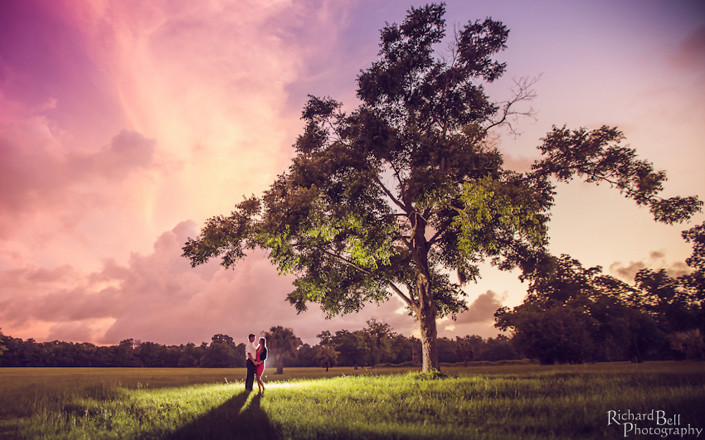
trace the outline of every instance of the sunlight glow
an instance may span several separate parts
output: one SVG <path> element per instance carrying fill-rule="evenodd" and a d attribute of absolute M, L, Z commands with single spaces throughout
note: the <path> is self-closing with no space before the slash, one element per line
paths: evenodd
<path fill-rule="evenodd" d="M 311 388 L 311 381 L 298 381 L 294 382 L 275 382 L 269 383 L 265 382 L 266 389 L 274 388 L 275 389 L 288 389 L 293 388 L 306 389 Z"/>

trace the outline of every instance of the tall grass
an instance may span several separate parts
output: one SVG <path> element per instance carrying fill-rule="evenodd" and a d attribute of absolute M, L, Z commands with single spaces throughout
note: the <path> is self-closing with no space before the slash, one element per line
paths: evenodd
<path fill-rule="evenodd" d="M 365 370 L 335 369 L 328 374 L 347 374 L 339 377 L 313 377 L 324 373 L 321 369 L 290 369 L 288 380 L 269 381 L 264 395 L 245 393 L 242 382 L 232 382 L 233 378 L 244 376 L 244 371 L 223 370 L 77 369 L 0 369 L 0 438 L 95 439 L 131 439 L 330 438 L 435 438 L 505 439 L 624 438 L 618 426 L 607 426 L 607 410 L 647 412 L 653 409 L 681 415 L 684 424 L 705 428 L 705 369 L 703 363 L 647 363 L 643 364 L 602 364 L 550 367 L 535 365 L 453 367 L 445 368 L 446 378 L 430 379 L 415 373 L 401 373 L 397 370 L 372 370 L 374 375 Z"/>

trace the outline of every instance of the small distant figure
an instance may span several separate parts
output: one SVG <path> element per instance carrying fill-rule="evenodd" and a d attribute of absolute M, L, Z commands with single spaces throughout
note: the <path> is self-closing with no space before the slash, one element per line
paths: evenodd
<path fill-rule="evenodd" d="M 247 372 L 245 384 L 246 391 L 253 391 L 253 386 L 255 375 L 256 366 L 255 362 L 257 362 L 257 348 L 254 343 L 255 341 L 255 334 L 249 334 L 248 338 L 249 342 L 245 345 L 246 364 Z"/>
<path fill-rule="evenodd" d="M 256 378 L 258 385 L 259 393 L 262 394 L 265 388 L 262 380 L 262 376 L 265 368 L 265 361 L 267 357 L 268 351 L 266 345 L 266 341 L 264 337 L 259 338 L 259 345 L 256 351 L 256 368 L 255 372 Z"/>

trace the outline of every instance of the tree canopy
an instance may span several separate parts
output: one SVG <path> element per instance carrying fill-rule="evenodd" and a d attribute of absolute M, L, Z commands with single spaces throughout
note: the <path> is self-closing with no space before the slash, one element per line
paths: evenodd
<path fill-rule="evenodd" d="M 419 324 L 424 372 L 438 367 L 436 318 L 461 312 L 465 307 L 463 284 L 478 279 L 480 263 L 488 260 L 504 269 L 520 266 L 528 276 L 537 269 L 547 241 L 549 213 L 553 205 L 554 185 L 551 179 L 609 183 L 637 203 L 649 206 L 657 221 L 670 223 L 686 219 L 702 205 L 695 197 L 663 199 L 658 196 L 666 177 L 646 161 L 638 159 L 634 150 L 621 144 L 624 136 L 618 129 L 607 126 L 594 130 L 553 127 L 539 146 L 542 156 L 527 173 L 505 169 L 501 152 L 488 141 L 490 131 L 506 123 L 516 103 L 529 95 L 526 81 L 511 101 L 493 104 L 482 86 L 499 78 L 507 67 L 493 58 L 506 47 L 509 30 L 501 23 L 490 18 L 469 22 L 455 33 L 451 50 L 437 51 L 446 41 L 445 5 L 433 4 L 409 10 L 402 24 L 388 24 L 381 30 L 379 58 L 357 76 L 358 107 L 345 113 L 342 104 L 331 98 L 310 96 L 301 113 L 306 126 L 294 145 L 296 154 L 289 169 L 278 177 L 264 194 L 244 199 L 229 216 L 216 216 L 207 221 L 198 237 L 185 243 L 184 254 L 194 266 L 219 256 L 225 268 L 235 266 L 253 248 L 263 248 L 281 273 L 295 274 L 294 288 L 287 299 L 301 312 L 313 301 L 330 315 L 359 311 L 368 302 L 386 301 L 392 294 L 400 297 Z"/>

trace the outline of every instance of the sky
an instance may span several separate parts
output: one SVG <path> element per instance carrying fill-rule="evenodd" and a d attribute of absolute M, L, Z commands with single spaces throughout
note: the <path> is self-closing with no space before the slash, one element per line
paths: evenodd
<path fill-rule="evenodd" d="M 194 269 L 181 254 L 183 245 L 210 217 L 228 214 L 243 197 L 260 194 L 289 166 L 296 137 L 302 130 L 300 115 L 308 94 L 334 97 L 350 109 L 355 107 L 356 76 L 377 57 L 379 31 L 386 23 L 401 22 L 408 8 L 425 3 L 407 0 L 225 0 L 221 1 L 161 0 L 4 0 L 0 2 L 0 330 L 13 337 L 111 344 L 130 338 L 167 344 L 209 341 L 214 334 L 229 334 L 237 341 L 278 324 L 290 328 L 307 343 L 314 345 L 321 330 L 360 329 L 372 318 L 389 323 L 398 332 L 411 336 L 417 327 L 398 299 L 366 306 L 361 312 L 328 320 L 315 304 L 300 315 L 285 300 L 293 278 L 279 276 L 262 251 L 252 253 L 233 270 L 225 270 L 215 261 Z M 705 195 L 705 4 L 700 0 L 536 0 L 448 0 L 446 17 L 449 31 L 488 16 L 504 22 L 510 30 L 508 48 L 497 57 L 509 66 L 503 78 L 486 87 L 493 101 L 509 99 L 515 80 L 536 77 L 535 97 L 524 109 L 533 108 L 534 117 L 517 120 L 518 135 L 497 131 L 497 143 L 508 167 L 525 171 L 538 156 L 536 146 L 552 126 L 596 128 L 604 124 L 618 126 L 639 155 L 668 173 L 664 195 Z M 684 263 L 691 250 L 679 233 L 705 220 L 702 213 L 682 225 L 655 224 L 650 214 L 609 187 L 574 183 L 559 185 L 550 228 L 550 250 L 555 254 L 568 253 L 586 266 L 601 265 L 606 273 L 630 281 L 640 268 L 667 268 L 674 276 L 688 270 Z M 466 286 L 468 310 L 456 319 L 438 321 L 439 336 L 497 335 L 492 316 L 497 307 L 520 305 L 527 291 L 516 275 L 484 266 L 480 282 Z"/>

